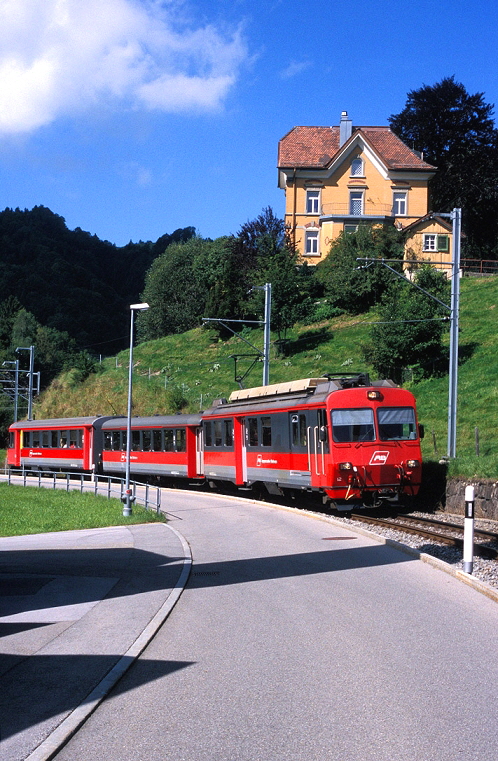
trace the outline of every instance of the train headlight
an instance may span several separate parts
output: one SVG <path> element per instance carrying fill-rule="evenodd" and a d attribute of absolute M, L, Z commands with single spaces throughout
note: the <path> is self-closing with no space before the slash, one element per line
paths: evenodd
<path fill-rule="evenodd" d="M 380 401 L 384 398 L 383 397 L 380 391 L 376 390 L 371 390 L 367 392 L 367 398 L 370 400 L 375 400 Z"/>
<path fill-rule="evenodd" d="M 407 460 L 407 467 L 411 469 L 418 467 L 420 465 L 419 461 L 414 459 L 409 459 L 411 460 Z"/>
<path fill-rule="evenodd" d="M 339 470 L 344 471 L 351 471 L 353 470 L 353 466 L 351 462 L 345 462 L 343 463 L 339 463 L 338 466 Z"/>

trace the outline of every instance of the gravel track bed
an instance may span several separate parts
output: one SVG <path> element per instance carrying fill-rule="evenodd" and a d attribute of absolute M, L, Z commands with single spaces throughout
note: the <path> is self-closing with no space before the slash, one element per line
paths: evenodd
<path fill-rule="evenodd" d="M 442 560 L 458 569 L 463 570 L 462 550 L 421 537 L 395 529 L 363 524 L 373 533 L 401 543 Z M 473 565 L 473 576 L 493 587 L 498 589 L 498 561 L 474 556 Z M 441 521 L 455 523 L 463 526 L 463 516 L 443 513 L 439 513 L 433 517 Z M 475 528 L 498 532 L 498 526 L 496 522 L 487 520 L 475 519 Z M 359 526 L 358 522 L 342 516 L 334 516 L 335 519 L 353 526 Z M 411 513 L 410 517 L 428 517 L 427 513 Z"/>

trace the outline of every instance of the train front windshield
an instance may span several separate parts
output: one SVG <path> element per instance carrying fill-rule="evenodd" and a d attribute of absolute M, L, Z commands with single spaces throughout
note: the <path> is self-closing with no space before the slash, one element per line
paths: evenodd
<path fill-rule="evenodd" d="M 379 432 L 379 438 L 382 440 L 402 440 L 415 439 L 417 436 L 415 413 L 413 408 L 378 408 L 377 413 Z"/>
<path fill-rule="evenodd" d="M 333 441 L 337 443 L 371 442 L 377 438 L 383 441 L 402 440 L 411 440 L 417 438 L 417 432 L 414 408 L 397 407 L 393 408 L 379 407 L 377 411 L 377 424 L 378 436 L 376 436 L 376 430 L 374 418 L 374 410 L 370 408 L 360 409 L 344 409 L 332 410 L 331 414 L 332 420 L 332 433 Z"/>
<path fill-rule="evenodd" d="M 332 411 L 332 427 L 333 441 L 339 443 L 345 443 L 363 441 L 375 441 L 375 436 L 373 411 L 370 407 L 365 409 L 340 409 Z"/>

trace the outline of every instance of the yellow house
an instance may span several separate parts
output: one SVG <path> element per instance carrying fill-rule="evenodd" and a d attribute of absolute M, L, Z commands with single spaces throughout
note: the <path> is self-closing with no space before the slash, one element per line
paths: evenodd
<path fill-rule="evenodd" d="M 448 254 L 451 249 L 451 230 L 441 218 L 433 215 L 432 220 L 428 220 L 428 186 L 437 169 L 424 161 L 423 156 L 409 148 L 387 127 L 354 127 L 346 112 L 342 112 L 339 126 L 326 127 L 296 126 L 280 140 L 278 154 L 279 185 L 285 192 L 285 220 L 291 239 L 302 259 L 314 265 L 327 256 L 332 242 L 343 232 L 355 232 L 360 224 L 392 225 L 407 231 L 405 251 L 406 258 L 417 253 L 423 259 L 440 251 L 439 246 L 448 244 Z"/>
<path fill-rule="evenodd" d="M 452 224 L 445 219 L 432 212 L 402 229 L 406 232 L 405 257 L 408 261 L 419 260 L 427 261 L 450 276 L 452 268 L 452 253 L 451 249 L 452 229 Z"/>

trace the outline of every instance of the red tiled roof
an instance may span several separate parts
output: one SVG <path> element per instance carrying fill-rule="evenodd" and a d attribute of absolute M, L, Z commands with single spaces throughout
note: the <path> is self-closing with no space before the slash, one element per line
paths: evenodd
<path fill-rule="evenodd" d="M 296 126 L 279 141 L 278 162 L 278 167 L 314 168 L 318 169 L 327 167 L 339 151 L 339 126 L 326 127 Z M 359 131 L 365 139 L 386 165 L 388 169 L 399 170 L 434 170 L 435 168 L 419 157 L 417 153 L 408 148 L 388 127 L 353 127 L 351 141 Z"/>

